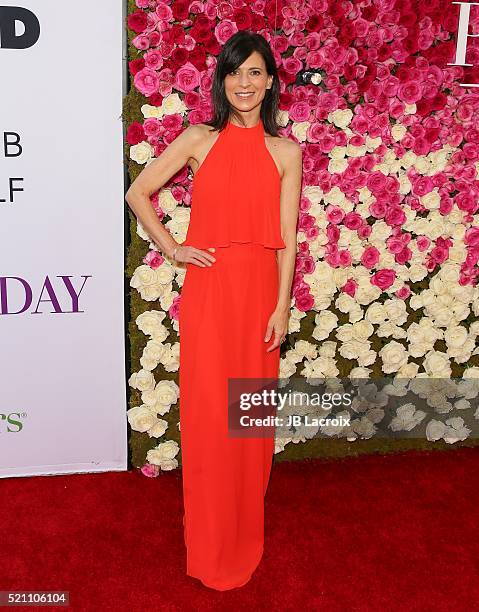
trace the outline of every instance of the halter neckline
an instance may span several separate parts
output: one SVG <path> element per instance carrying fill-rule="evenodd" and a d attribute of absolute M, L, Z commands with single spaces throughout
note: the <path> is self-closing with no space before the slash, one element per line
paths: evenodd
<path fill-rule="evenodd" d="M 239 130 L 242 132 L 250 131 L 255 130 L 259 130 L 262 126 L 262 122 L 261 117 L 258 122 L 254 126 L 250 126 L 246 127 L 239 126 L 231 122 L 231 120 L 228 120 L 228 125 L 232 127 L 234 129 Z"/>

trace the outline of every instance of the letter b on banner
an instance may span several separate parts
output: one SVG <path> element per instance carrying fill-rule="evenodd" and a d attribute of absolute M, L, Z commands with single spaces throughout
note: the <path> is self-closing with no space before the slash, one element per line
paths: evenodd
<path fill-rule="evenodd" d="M 0 6 L 0 49 L 26 49 L 33 46 L 38 40 L 40 35 L 40 24 L 36 15 L 26 8 L 20 7 L 12 7 Z M 15 24 L 17 21 L 22 22 L 26 31 L 17 37 L 15 30 Z"/>

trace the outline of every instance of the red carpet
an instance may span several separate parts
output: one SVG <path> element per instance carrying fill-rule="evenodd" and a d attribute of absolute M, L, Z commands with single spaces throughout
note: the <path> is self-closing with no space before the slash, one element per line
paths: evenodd
<path fill-rule="evenodd" d="M 266 499 L 265 553 L 258 569 L 245 587 L 227 592 L 214 592 L 184 574 L 185 556 L 182 527 L 181 475 L 179 471 L 151 479 L 134 472 L 0 479 L 1 507 L 0 590 L 69 590 L 70 608 L 45 608 L 59 610 L 137 612 L 234 609 L 345 611 L 458 611 L 474 608 L 479 598 L 479 550 L 478 519 L 479 497 L 479 450 L 465 448 L 444 452 L 412 452 L 386 456 L 376 455 L 350 459 L 283 463 L 275 463 Z"/>

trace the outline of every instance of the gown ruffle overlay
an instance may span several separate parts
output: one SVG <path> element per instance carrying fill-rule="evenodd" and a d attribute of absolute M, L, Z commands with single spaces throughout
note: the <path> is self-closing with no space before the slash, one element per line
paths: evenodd
<path fill-rule="evenodd" d="M 261 559 L 264 539 L 264 498 L 269 480 L 274 450 L 274 435 L 262 438 L 228 438 L 228 377 L 277 378 L 279 371 L 279 347 L 269 352 L 264 337 L 269 318 L 276 307 L 279 282 L 276 250 L 286 247 L 280 232 L 280 175 L 264 141 L 264 129 L 261 119 L 254 127 L 244 128 L 228 122 L 226 128 L 220 132 L 193 180 L 191 215 L 185 244 L 204 249 L 215 247 L 215 261 L 210 268 L 188 263 L 181 295 L 179 320 L 180 338 L 180 426 L 183 480 L 184 518 L 187 574 L 201 580 L 206 586 L 219 590 L 227 590 L 247 583 Z"/>

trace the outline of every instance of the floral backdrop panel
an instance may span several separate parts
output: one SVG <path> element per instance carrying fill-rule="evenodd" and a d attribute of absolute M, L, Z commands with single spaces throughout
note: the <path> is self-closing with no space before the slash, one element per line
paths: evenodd
<path fill-rule="evenodd" d="M 212 112 L 210 95 L 217 54 L 231 35 L 242 28 L 264 35 L 273 49 L 281 83 L 279 122 L 282 136 L 298 141 L 303 149 L 303 182 L 298 225 L 298 251 L 292 292 L 289 337 L 282 347 L 280 377 L 333 378 L 475 379 L 479 377 L 479 288 L 479 180 L 479 75 L 479 6 L 440 0 L 327 1 L 256 0 L 248 2 L 130 0 L 128 17 L 130 90 L 124 105 L 128 123 L 126 148 L 131 180 L 189 125 L 209 120 Z M 178 365 L 179 358 L 178 311 L 185 270 L 163 257 L 139 223 L 133 219 L 127 271 L 131 286 L 131 406 L 129 413 L 133 462 L 149 476 L 180 465 Z M 348 451 L 346 447 L 363 442 L 361 453 L 389 446 L 374 439 L 378 412 L 362 412 L 352 405 L 350 424 L 321 440 L 305 438 L 299 430 L 277 441 L 276 452 L 288 458 Z M 454 402 L 434 401 L 434 413 L 418 420 L 408 407 L 409 425 L 418 431 L 412 445 L 423 448 L 475 438 L 460 412 L 475 406 L 465 390 Z M 191 209 L 191 173 L 186 166 L 150 198 L 159 218 L 178 243 L 185 239 Z M 477 422 L 479 412 L 469 415 Z"/>

